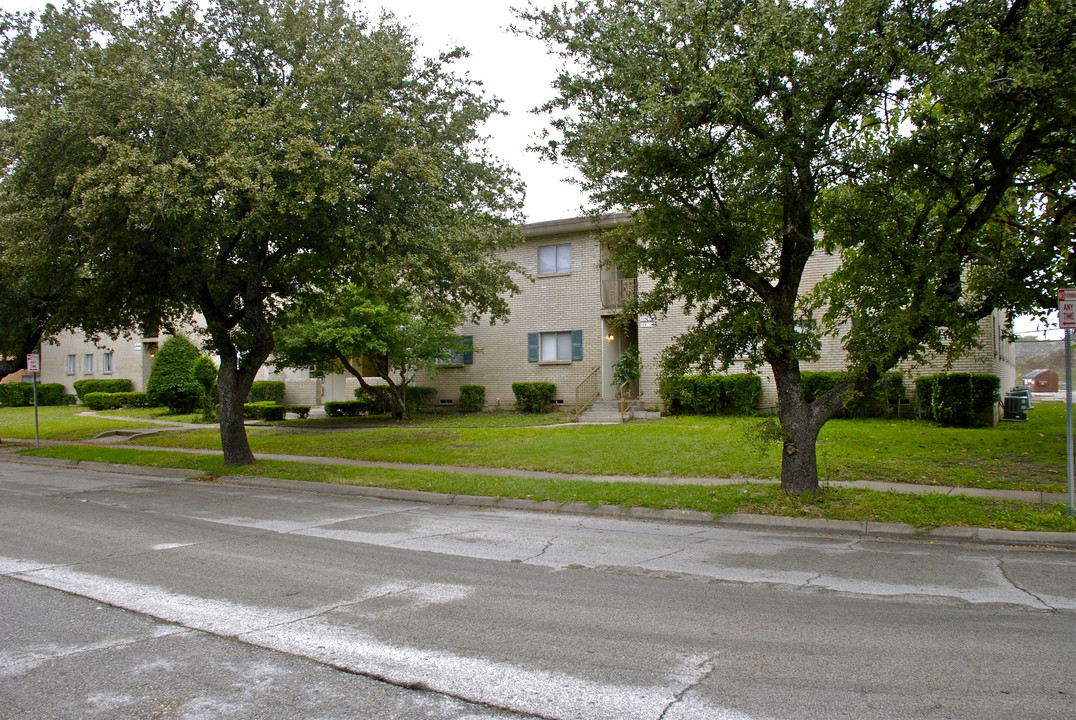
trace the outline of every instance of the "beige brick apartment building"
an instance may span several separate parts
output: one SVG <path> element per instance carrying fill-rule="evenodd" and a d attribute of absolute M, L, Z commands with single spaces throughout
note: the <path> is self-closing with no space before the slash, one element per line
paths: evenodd
<path fill-rule="evenodd" d="M 648 408 L 661 405 L 657 392 L 658 360 L 663 349 L 693 324 L 693 318 L 673 309 L 664 317 L 639 317 L 622 329 L 611 322 L 627 297 L 652 287 L 649 277 L 625 277 L 602 265 L 607 231 L 630 221 L 623 213 L 598 219 L 578 218 L 532 223 L 523 227 L 524 242 L 504 254 L 528 273 L 514 277 L 522 292 L 510 299 L 511 315 L 507 322 L 474 324 L 461 327 L 459 333 L 470 340 L 474 351 L 461 355 L 435 373 L 418 376 L 414 383 L 436 387 L 438 404 L 452 405 L 458 402 L 460 385 L 483 385 L 488 406 L 510 407 L 513 403 L 512 382 L 549 381 L 557 386 L 556 403 L 573 408 L 579 396 L 613 399 L 619 389 L 612 385 L 612 365 L 621 351 L 637 343 L 642 361 L 642 378 L 634 391 Z M 63 333 L 42 349 L 42 381 L 63 383 L 71 393 L 74 380 L 90 377 L 131 378 L 135 390 L 144 390 L 158 345 L 165 337 L 135 337 L 113 341 L 105 337 L 89 342 L 77 333 Z M 1013 345 L 1002 338 L 1003 316 L 997 314 L 982 321 L 982 348 L 955 362 L 951 370 L 997 374 L 1004 389 L 1016 384 Z M 258 377 L 286 381 L 286 403 L 314 405 L 353 398 L 357 382 L 349 376 L 331 375 L 318 379 L 308 370 L 290 370 L 278 373 L 263 367 Z M 808 370 L 838 370 L 844 368 L 844 354 L 839 338 L 823 338 L 820 362 L 803 364 Z M 804 291 L 837 266 L 838 258 L 820 253 L 810 260 L 804 279 Z M 764 408 L 776 404 L 775 385 L 766 368 L 761 368 Z M 938 372 L 940 367 L 914 368 L 909 364 L 901 368 L 910 376 Z"/>

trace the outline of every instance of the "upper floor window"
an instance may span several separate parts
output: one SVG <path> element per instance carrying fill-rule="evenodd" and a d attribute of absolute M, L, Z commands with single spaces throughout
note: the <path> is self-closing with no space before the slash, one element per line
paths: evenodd
<path fill-rule="evenodd" d="M 547 245 L 538 247 L 538 274 L 543 275 L 567 273 L 571 273 L 571 243 L 553 245 Z"/>

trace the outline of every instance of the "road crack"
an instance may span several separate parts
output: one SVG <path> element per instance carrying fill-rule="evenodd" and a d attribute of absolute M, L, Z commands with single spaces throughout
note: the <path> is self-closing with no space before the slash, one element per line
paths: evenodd
<path fill-rule="evenodd" d="M 1022 587 L 1013 580 L 1008 574 L 1005 568 L 1003 559 L 999 557 L 996 560 L 996 569 L 1003 579 L 1007 582 L 1016 590 L 1025 594 L 1034 599 L 1041 604 L 1043 609 L 1054 610 L 1058 609 L 1045 601 L 1040 597 L 1034 593 Z"/>
<path fill-rule="evenodd" d="M 677 704 L 681 703 L 687 694 L 699 686 L 715 672 L 716 668 L 713 664 L 713 660 L 718 656 L 711 655 L 696 665 L 699 670 L 697 677 L 693 680 L 685 685 L 681 690 L 674 694 L 673 698 L 662 711 L 656 720 L 665 720 L 669 713 Z"/>

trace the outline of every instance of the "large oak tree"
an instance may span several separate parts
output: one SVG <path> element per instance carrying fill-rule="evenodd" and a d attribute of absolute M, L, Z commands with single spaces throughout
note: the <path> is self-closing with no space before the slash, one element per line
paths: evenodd
<path fill-rule="evenodd" d="M 388 15 L 373 23 L 336 0 L 215 0 L 208 3 L 132 0 L 124 4 L 71 3 L 38 16 L 5 16 L 0 74 L 4 116 L 0 137 L 4 162 L 0 192 L 12 199 L 4 207 L 43 208 L 39 218 L 23 218 L 19 241 L 74 257 L 78 275 L 105 302 L 102 310 L 79 319 L 87 332 L 201 315 L 209 348 L 219 355 L 220 430 L 227 464 L 253 463 L 243 424 L 242 405 L 257 372 L 273 350 L 274 327 L 281 312 L 308 287 L 328 288 L 368 273 L 392 273 L 441 294 L 484 294 L 472 281 L 500 271 L 494 253 L 511 239 L 522 190 L 513 174 L 482 151 L 480 126 L 498 107 L 450 67 L 462 50 L 425 60 L 417 56 L 414 38 Z"/>
<path fill-rule="evenodd" d="M 815 441 L 824 423 L 896 363 L 931 351 L 959 353 L 974 344 L 978 321 L 996 309 L 1028 310 L 1043 307 L 1055 282 L 1072 272 L 1075 23 L 1072 0 L 601 0 L 524 11 L 532 32 L 568 59 L 554 99 L 543 108 L 554 118 L 547 153 L 576 164 L 598 210 L 629 210 L 635 219 L 618 249 L 619 263 L 653 276 L 657 287 L 631 310 L 655 313 L 682 302 L 698 320 L 666 358 L 669 369 L 726 367 L 739 356 L 770 365 L 777 387 L 783 444 L 782 486 L 795 493 L 818 490 Z M 816 358 L 820 333 L 838 335 L 848 353 L 850 380 L 812 402 L 804 400 L 799 364 Z M 808 297 L 803 293 L 804 269 L 812 253 L 839 252 L 842 268 Z"/>

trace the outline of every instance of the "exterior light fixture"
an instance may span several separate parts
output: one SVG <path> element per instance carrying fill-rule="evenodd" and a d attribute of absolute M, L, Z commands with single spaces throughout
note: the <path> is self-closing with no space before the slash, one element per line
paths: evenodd
<path fill-rule="evenodd" d="M 611 342 L 612 341 L 616 338 L 615 337 L 614 335 L 610 333 L 606 337 L 607 340 Z"/>

